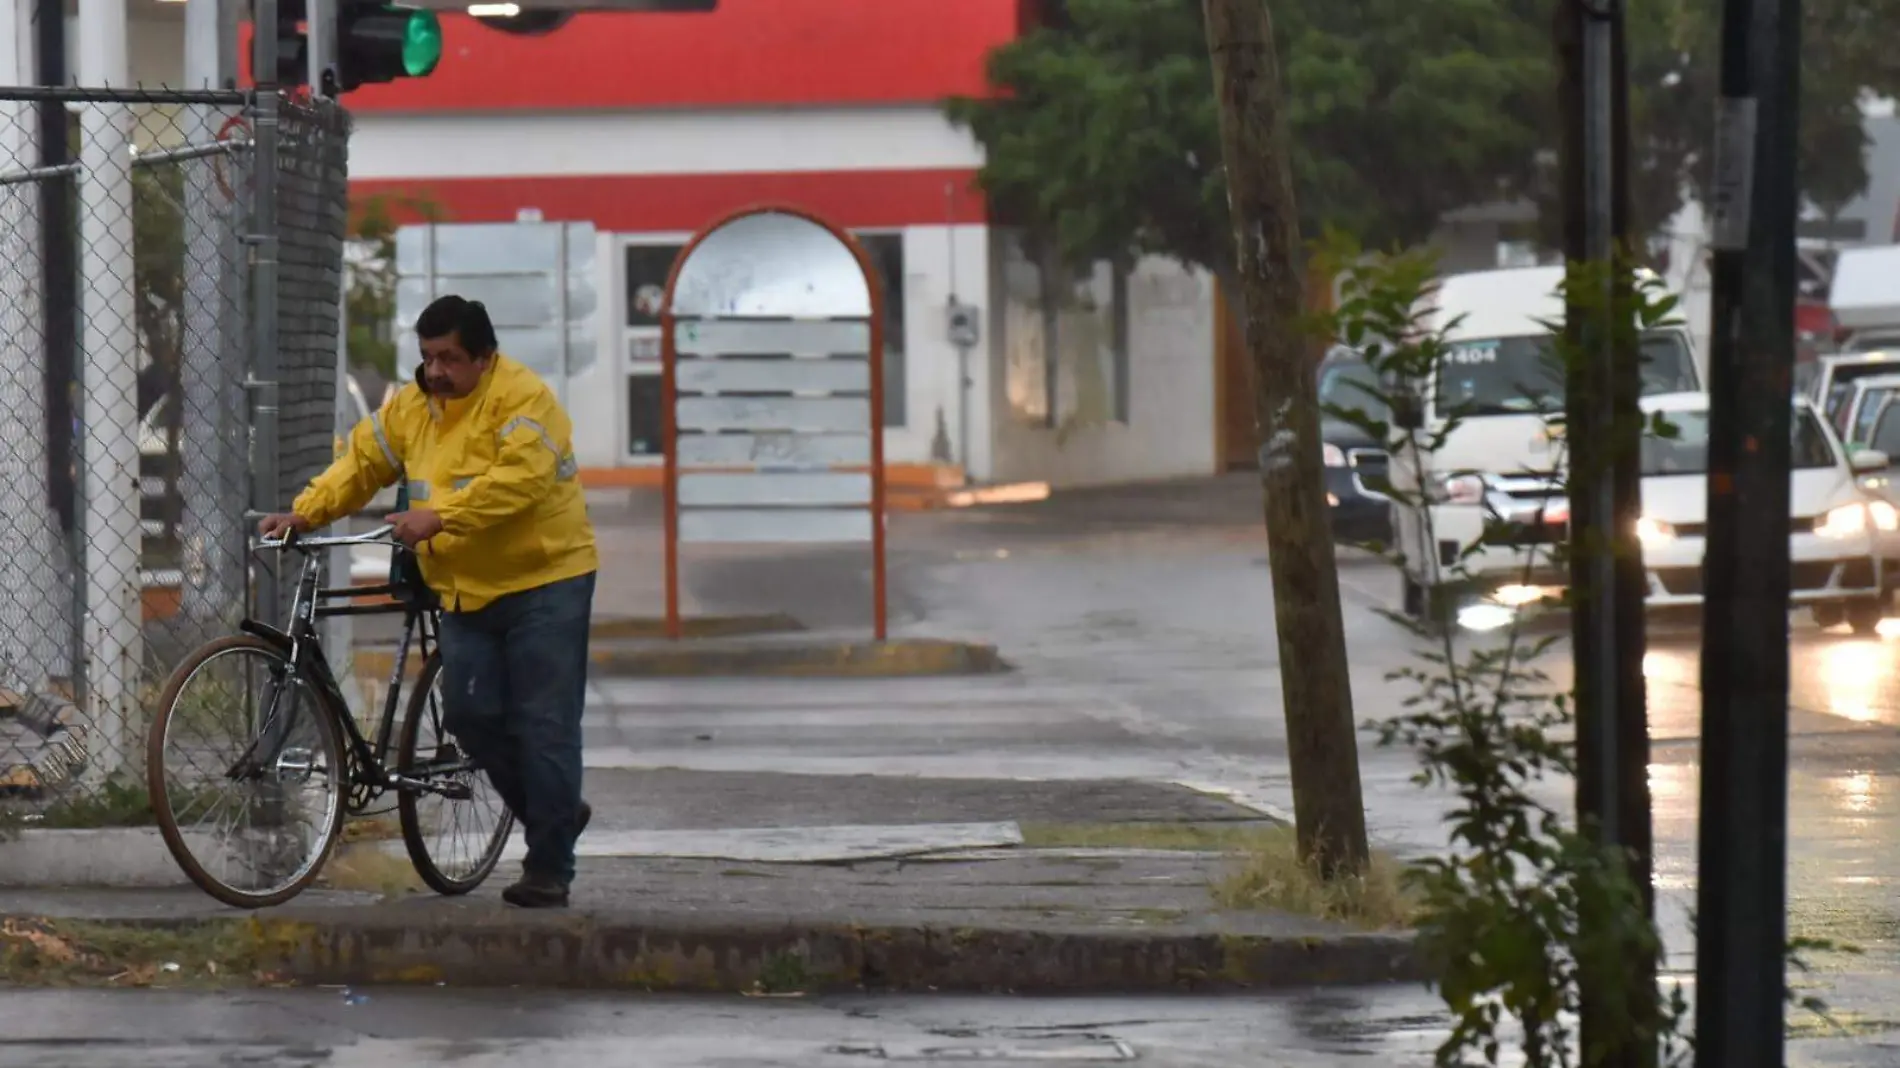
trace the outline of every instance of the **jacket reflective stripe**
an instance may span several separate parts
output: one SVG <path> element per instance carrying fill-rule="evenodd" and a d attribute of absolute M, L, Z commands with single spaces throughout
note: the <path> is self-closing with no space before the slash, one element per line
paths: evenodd
<path fill-rule="evenodd" d="M 473 476 L 466 476 L 458 478 L 453 481 L 453 488 L 458 491 L 464 489 L 475 480 Z"/>
<path fill-rule="evenodd" d="M 578 474 L 578 463 L 576 458 L 571 452 L 564 454 L 560 452 L 546 428 L 536 420 L 523 416 L 516 416 L 508 421 L 497 434 L 498 440 L 505 441 L 515 430 L 525 427 L 532 429 L 540 438 L 545 447 L 557 455 L 556 474 L 557 480 L 570 480 Z"/>
<path fill-rule="evenodd" d="M 400 480 L 403 473 L 403 466 L 397 457 L 392 448 L 379 413 L 372 413 L 371 418 L 372 428 L 374 437 L 385 459 Z"/>
<path fill-rule="evenodd" d="M 410 502 L 429 501 L 431 494 L 431 486 L 427 481 L 417 480 L 412 480 L 405 483 Z"/>

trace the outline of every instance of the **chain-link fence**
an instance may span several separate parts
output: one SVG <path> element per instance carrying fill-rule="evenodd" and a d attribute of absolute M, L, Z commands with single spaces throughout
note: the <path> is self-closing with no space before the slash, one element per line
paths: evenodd
<path fill-rule="evenodd" d="M 259 99 L 248 93 L 0 89 L 0 413 L 12 430 L 0 438 L 0 806 L 68 824 L 134 821 L 143 791 L 144 733 L 157 692 L 184 650 L 236 630 L 254 586 L 247 536 L 257 486 L 275 484 L 281 504 L 331 457 L 336 380 L 340 253 L 347 207 L 346 122 L 339 108 L 280 105 L 277 173 L 260 176 L 253 164 Z M 262 255 L 258 182 L 275 180 L 278 266 Z M 278 410 L 275 449 L 256 448 L 253 416 L 273 404 Z M 275 270 L 277 300 L 262 308 L 259 277 Z M 275 332 L 274 358 L 259 359 L 259 342 Z"/>

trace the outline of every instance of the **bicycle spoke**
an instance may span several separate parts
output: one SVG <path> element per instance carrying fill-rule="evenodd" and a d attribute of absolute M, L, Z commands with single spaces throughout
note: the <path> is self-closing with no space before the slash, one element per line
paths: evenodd
<path fill-rule="evenodd" d="M 486 875 L 512 824 L 512 816 L 485 774 L 479 771 L 444 728 L 439 673 L 423 698 L 409 774 L 433 787 L 404 799 L 411 805 L 419 843 L 426 857 L 417 857 L 418 867 L 426 863 L 451 884 L 473 884 Z M 438 792 L 446 788 L 453 789 L 453 796 Z"/>
<path fill-rule="evenodd" d="M 320 860 L 343 797 L 346 765 L 335 751 L 336 739 L 308 691 L 287 677 L 280 658 L 261 646 L 237 644 L 212 653 L 195 666 L 176 688 L 161 734 L 165 805 L 184 848 L 203 875 L 239 895 L 265 896 L 300 883 Z"/>

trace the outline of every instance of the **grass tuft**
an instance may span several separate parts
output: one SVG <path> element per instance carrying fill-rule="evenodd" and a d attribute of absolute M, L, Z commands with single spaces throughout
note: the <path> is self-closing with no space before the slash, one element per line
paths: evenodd
<path fill-rule="evenodd" d="M 1299 860 L 1295 831 L 1281 822 L 1263 821 L 1198 823 L 1180 822 L 1077 824 L 1022 824 L 1025 849 L 1143 849 L 1226 854 L 1237 862 L 1233 870 L 1215 881 L 1211 893 L 1223 909 L 1270 910 L 1330 920 L 1370 930 L 1404 929 L 1413 925 L 1418 913 L 1416 898 L 1402 884 L 1403 865 L 1376 850 L 1367 875 L 1326 881 L 1313 866 Z"/>
<path fill-rule="evenodd" d="M 1294 830 L 1282 827 L 1259 833 L 1240 858 L 1240 864 L 1212 887 L 1216 902 L 1228 909 L 1267 909 L 1331 920 L 1370 930 L 1390 930 L 1411 927 L 1419 912 L 1416 897 L 1403 885 L 1403 866 L 1387 855 L 1374 851 L 1368 871 L 1361 876 L 1323 879 L 1315 866 L 1299 858 Z"/>
<path fill-rule="evenodd" d="M 0 983 L 28 985 L 143 987 L 249 985 L 278 982 L 278 977 L 260 970 L 254 946 L 241 925 L 219 923 L 180 927 L 164 927 L 16 917 L 0 920 Z"/>
<path fill-rule="evenodd" d="M 324 868 L 318 885 L 337 890 L 376 893 L 387 899 L 399 898 L 422 891 L 425 887 L 406 852 L 389 850 L 379 839 L 369 838 L 340 844 Z"/>

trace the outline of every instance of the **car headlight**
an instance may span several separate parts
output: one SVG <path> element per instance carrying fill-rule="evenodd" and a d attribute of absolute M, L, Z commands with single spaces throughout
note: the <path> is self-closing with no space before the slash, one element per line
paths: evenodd
<path fill-rule="evenodd" d="M 1339 446 L 1329 443 L 1322 443 L 1322 459 L 1324 466 L 1335 468 L 1346 466 L 1346 458 L 1344 452 Z"/>
<path fill-rule="evenodd" d="M 1477 475 L 1460 475 L 1447 478 L 1441 483 L 1441 494 L 1448 503 L 1464 505 L 1475 505 L 1483 502 L 1485 491 L 1485 483 L 1482 477 Z"/>
<path fill-rule="evenodd" d="M 1823 537 L 1836 538 L 1850 537 L 1864 533 L 1868 525 L 1868 510 L 1863 504 L 1855 503 L 1835 508 L 1825 514 L 1815 528 L 1815 533 Z"/>
<path fill-rule="evenodd" d="M 1673 526 L 1665 522 L 1647 517 L 1641 517 L 1636 523 L 1636 533 L 1640 543 L 1647 548 L 1655 548 L 1668 544 L 1674 540 L 1677 535 Z"/>
<path fill-rule="evenodd" d="M 1900 510 L 1886 501 L 1872 501 L 1867 506 L 1870 517 L 1877 530 L 1884 532 L 1892 532 L 1900 529 Z"/>

